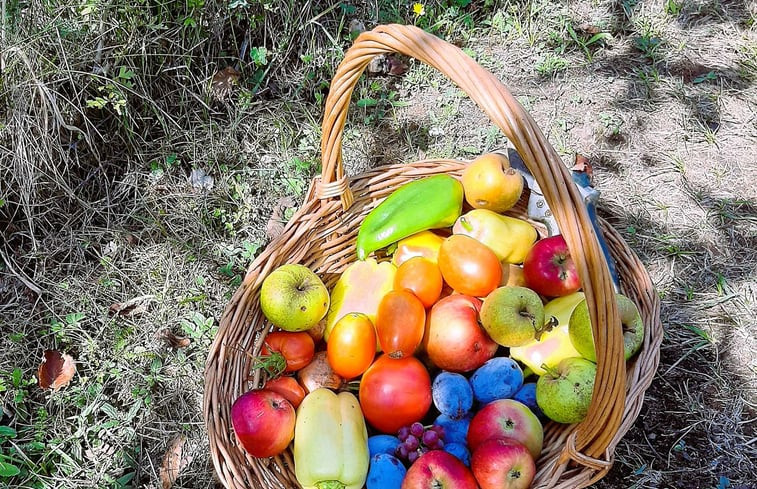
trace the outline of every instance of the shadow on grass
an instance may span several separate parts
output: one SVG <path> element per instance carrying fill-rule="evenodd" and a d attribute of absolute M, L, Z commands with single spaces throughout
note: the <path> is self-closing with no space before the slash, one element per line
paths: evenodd
<path fill-rule="evenodd" d="M 707 212 L 707 219 L 726 244 L 717 250 L 712 243 L 692 232 L 681 233 L 679 229 L 659 223 L 626 209 L 613 207 L 606 217 L 647 264 L 661 264 L 675 285 L 663 295 L 661 317 L 665 330 L 659 369 L 634 427 L 624 438 L 621 445 L 623 463 L 629 465 L 634 475 L 622 477 L 617 467 L 596 487 L 605 488 L 627 486 L 630 479 L 644 487 L 716 487 L 722 476 L 737 487 L 746 487 L 757 477 L 757 469 L 753 464 L 757 451 L 750 443 L 756 433 L 752 421 L 757 413 L 745 398 L 744 386 L 753 382 L 745 365 L 723 360 L 730 350 L 740 346 L 733 332 L 738 322 L 721 305 L 738 299 L 737 294 L 721 289 L 722 284 L 737 284 L 752 281 L 757 274 L 757 237 L 748 228 L 756 222 L 757 203 L 736 199 L 719 199 L 707 189 L 698 189 L 698 202 Z M 739 306 L 729 303 L 729 310 Z M 714 330 L 715 336 L 711 337 L 708 330 Z"/>

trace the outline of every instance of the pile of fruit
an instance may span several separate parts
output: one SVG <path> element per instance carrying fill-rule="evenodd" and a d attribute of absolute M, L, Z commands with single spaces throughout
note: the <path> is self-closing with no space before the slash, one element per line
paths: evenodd
<path fill-rule="evenodd" d="M 283 452 L 293 440 L 294 473 L 302 487 L 323 489 L 364 488 L 530 488 L 542 448 L 544 422 L 577 423 L 587 415 L 596 373 L 594 346 L 588 310 L 565 240 L 558 235 L 540 239 L 530 222 L 503 215 L 522 197 L 523 179 L 502 154 L 486 154 L 467 166 L 460 181 L 448 175 L 429 176 L 398 188 L 362 220 L 356 242 L 357 260 L 343 272 L 330 292 L 314 271 L 298 264 L 283 265 L 266 276 L 260 291 L 260 307 L 273 327 L 254 365 L 266 370 L 266 384 L 239 397 L 231 408 L 233 429 L 241 446 L 253 457 L 271 457 Z M 616 297 L 623 323 L 626 360 L 636 353 L 643 342 L 644 326 L 634 302 L 619 293 Z"/>

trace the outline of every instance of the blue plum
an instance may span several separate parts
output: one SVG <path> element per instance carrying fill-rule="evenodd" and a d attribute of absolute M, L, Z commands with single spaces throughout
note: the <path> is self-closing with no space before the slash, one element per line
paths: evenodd
<path fill-rule="evenodd" d="M 487 404 L 493 401 L 501 399 L 509 399 L 520 389 L 523 383 L 523 373 L 517 362 L 510 358 L 504 357 L 496 357 L 489 360 L 472 374 L 470 381 L 475 398 L 482 404 Z"/>
<path fill-rule="evenodd" d="M 382 453 L 394 455 L 396 449 L 399 445 L 400 441 L 397 437 L 385 434 L 378 434 L 380 435 L 375 435 L 368 438 L 368 445 L 370 456 L 372 457 L 377 454 Z"/>
<path fill-rule="evenodd" d="M 444 446 L 444 450 L 453 455 L 463 462 L 466 466 L 470 467 L 470 459 L 471 455 L 466 445 L 461 443 L 450 443 Z"/>
<path fill-rule="evenodd" d="M 400 460 L 392 455 L 384 453 L 379 453 L 371 457 L 370 461 L 369 470 L 366 481 L 366 489 L 400 489 L 407 470 Z"/>
<path fill-rule="evenodd" d="M 518 401 L 524 404 L 531 409 L 531 410 L 542 423 L 544 423 L 549 420 L 539 407 L 536 401 L 536 383 L 530 382 L 525 384 L 514 394 L 513 399 Z"/>
<path fill-rule="evenodd" d="M 433 423 L 440 426 L 444 429 L 444 438 L 445 446 L 449 443 L 466 443 L 468 428 L 473 415 L 469 414 L 459 419 L 455 419 L 445 414 L 440 414 Z"/>
<path fill-rule="evenodd" d="M 445 414 L 454 419 L 459 419 L 466 415 L 471 409 L 473 404 L 473 391 L 469 382 L 464 376 L 458 373 L 444 371 L 436 376 L 432 386 L 432 394 L 433 402 L 440 413 Z"/>

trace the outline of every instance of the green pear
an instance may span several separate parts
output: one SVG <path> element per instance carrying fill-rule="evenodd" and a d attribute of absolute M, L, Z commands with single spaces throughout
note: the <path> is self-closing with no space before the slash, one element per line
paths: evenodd
<path fill-rule="evenodd" d="M 585 299 L 584 292 L 576 292 L 569 295 L 556 298 L 548 302 L 544 307 L 545 319 L 555 317 L 557 325 L 550 330 L 543 333 L 539 339 L 535 339 L 523 346 L 510 348 L 510 357 L 524 364 L 539 376 L 544 375 L 546 367 L 555 367 L 565 358 L 582 356 L 572 344 L 569 334 L 569 320 L 572 312 L 578 303 Z"/>
<path fill-rule="evenodd" d="M 528 288 L 515 286 L 504 286 L 494 290 L 484 299 L 480 313 L 480 320 L 483 327 L 492 339 L 501 346 L 514 347 L 525 345 L 539 336 L 544 329 L 544 307 L 538 294 Z"/>
<path fill-rule="evenodd" d="M 624 350 L 624 357 L 626 361 L 639 351 L 644 339 L 644 325 L 638 309 L 632 300 L 621 294 L 616 294 L 616 301 L 623 330 Z M 569 326 L 569 335 L 575 349 L 585 358 L 595 362 L 596 358 L 595 348 L 587 304 L 585 300 L 576 306 L 570 317 Z"/>
<path fill-rule="evenodd" d="M 592 397 L 596 373 L 596 364 L 580 357 L 564 358 L 556 368 L 549 368 L 545 374 L 538 379 L 536 387 L 536 400 L 539 407 L 548 418 L 560 423 L 576 423 L 581 421 L 586 417 Z"/>
<path fill-rule="evenodd" d="M 276 326 L 286 331 L 301 331 L 308 330 L 319 322 L 326 314 L 329 308 L 330 298 L 327 288 L 318 276 L 308 268 L 299 264 L 287 264 L 277 268 L 264 279 L 260 293 L 260 303 L 262 311 L 268 320 Z"/>

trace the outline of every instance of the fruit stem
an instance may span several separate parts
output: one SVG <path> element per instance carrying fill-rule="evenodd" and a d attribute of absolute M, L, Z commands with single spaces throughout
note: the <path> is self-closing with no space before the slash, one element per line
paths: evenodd
<path fill-rule="evenodd" d="M 555 328 L 559 323 L 558 319 L 554 316 L 550 316 L 550 317 L 545 324 L 538 328 L 535 328 L 535 339 L 540 342 L 541 337 L 544 333 L 548 332 Z"/>
<path fill-rule="evenodd" d="M 320 481 L 315 484 L 316 489 L 345 489 L 346 485 L 341 482 L 337 480 L 329 480 L 327 481 Z"/>
<path fill-rule="evenodd" d="M 556 378 L 560 377 L 559 370 L 555 367 L 551 367 L 546 364 L 546 363 L 542 363 L 540 367 L 548 374 L 552 377 Z"/>
<path fill-rule="evenodd" d="M 527 319 L 533 320 L 534 318 L 533 314 L 532 314 L 526 310 L 523 310 L 519 312 L 519 315 L 522 317 L 529 318 Z"/>
<path fill-rule="evenodd" d="M 473 229 L 473 227 L 464 216 L 460 218 L 460 223 L 464 230 L 471 232 Z"/>

